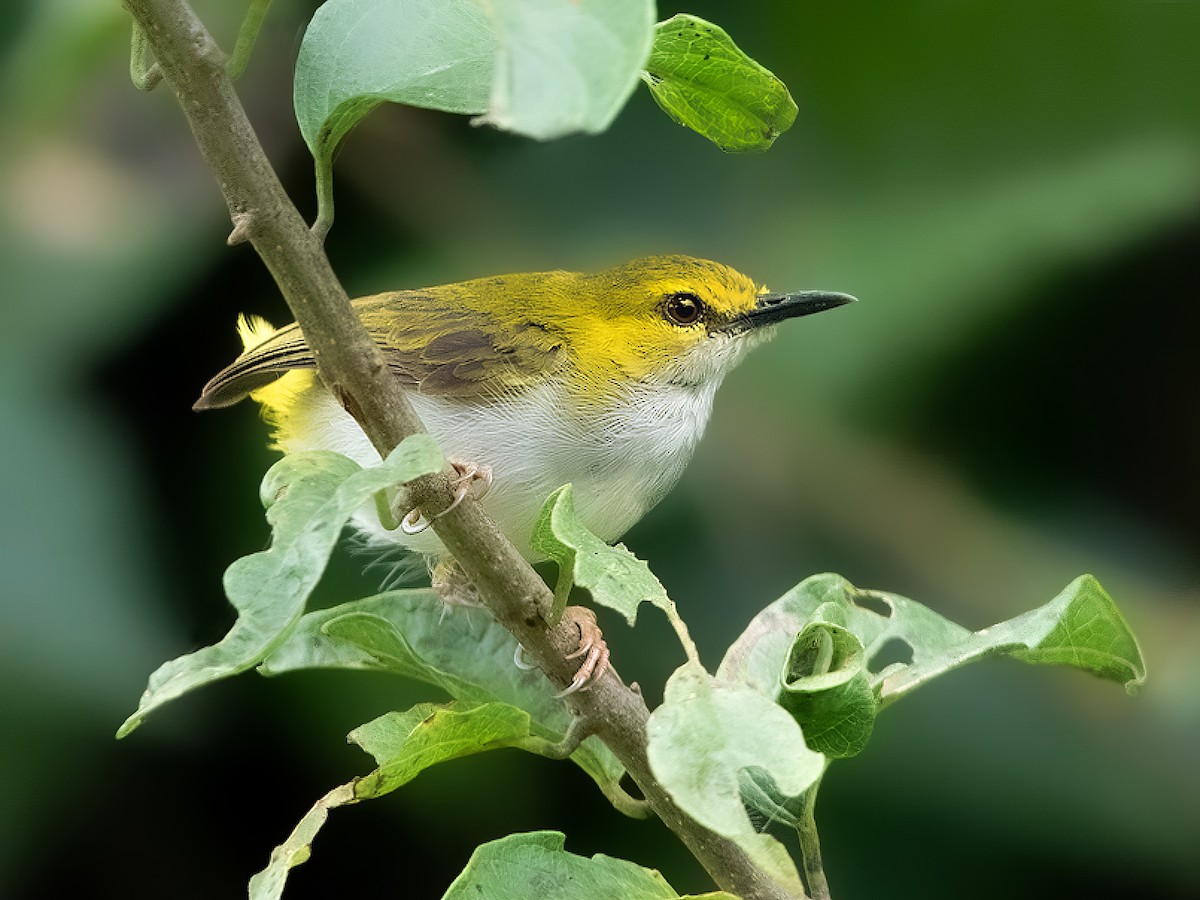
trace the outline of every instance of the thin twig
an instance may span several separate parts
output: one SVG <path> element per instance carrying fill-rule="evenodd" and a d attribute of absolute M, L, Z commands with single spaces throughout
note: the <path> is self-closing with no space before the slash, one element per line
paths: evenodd
<path fill-rule="evenodd" d="M 227 64 L 227 71 L 231 80 L 237 81 L 245 70 L 272 0 L 251 0 L 245 17 L 238 34 L 234 49 Z"/>
<path fill-rule="evenodd" d="M 314 352 L 320 377 L 358 422 L 379 452 L 387 453 L 405 437 L 423 430 L 398 380 L 392 377 L 332 270 L 319 238 L 311 231 L 282 188 L 235 93 L 224 56 L 186 0 L 124 0 L 188 118 L 201 153 L 216 176 L 236 226 L 234 234 L 249 241 L 266 264 Z M 470 498 L 434 523 L 436 533 L 470 578 L 497 619 L 516 636 L 529 655 L 559 689 L 568 685 L 575 671 L 564 655 L 576 648 L 578 632 L 569 622 L 551 630 L 544 621 L 554 600 L 547 586 Z M 785 898 L 789 895 L 755 866 L 735 843 L 702 827 L 684 814 L 650 773 L 645 751 L 647 710 L 640 696 L 627 688 L 611 670 L 588 690 L 570 695 L 573 709 L 620 760 L 655 813 L 676 833 L 722 888 L 746 898 Z M 447 471 L 421 480 L 410 486 L 413 506 L 445 507 L 452 496 Z"/>

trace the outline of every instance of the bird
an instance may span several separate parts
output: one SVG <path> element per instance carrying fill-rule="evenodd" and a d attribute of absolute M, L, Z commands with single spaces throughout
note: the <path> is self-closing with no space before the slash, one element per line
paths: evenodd
<path fill-rule="evenodd" d="M 493 276 L 420 289 L 391 291 L 355 299 L 351 303 L 424 425 L 467 484 L 482 479 L 479 501 L 498 527 L 529 561 L 540 559 L 529 541 L 543 503 L 560 485 L 572 484 L 578 520 L 602 540 L 614 542 L 651 510 L 676 485 L 703 434 L 720 384 L 749 351 L 770 339 L 780 322 L 845 305 L 856 298 L 830 290 L 775 293 L 725 264 L 680 254 L 641 258 L 599 272 L 546 271 Z M 379 462 L 379 455 L 359 426 L 317 376 L 315 358 L 297 324 L 276 329 L 261 318 L 242 316 L 237 324 L 244 352 L 206 384 L 193 409 L 206 410 L 230 406 L 249 396 L 261 405 L 275 448 L 286 454 L 313 449 L 334 450 L 365 466 Z M 356 513 L 351 523 L 368 545 L 403 546 L 435 562 L 447 554 L 433 530 L 420 527 L 387 528 L 372 503 Z"/>

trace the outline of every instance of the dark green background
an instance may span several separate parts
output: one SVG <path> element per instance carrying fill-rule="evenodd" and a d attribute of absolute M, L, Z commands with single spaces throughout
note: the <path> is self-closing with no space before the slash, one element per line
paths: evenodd
<path fill-rule="evenodd" d="M 682 9 L 713 19 L 789 85 L 801 109 L 797 124 L 765 155 L 728 157 L 665 118 L 641 88 L 607 134 L 540 145 L 433 113 L 380 109 L 349 137 L 337 164 L 338 220 L 328 243 L 337 270 L 357 294 L 522 269 L 599 267 L 645 253 L 684 252 L 721 259 L 776 287 L 851 291 L 861 304 L 789 326 L 727 381 L 707 437 L 681 486 L 627 538 L 672 591 L 710 667 L 755 611 L 809 573 L 836 570 L 860 585 L 902 592 L 976 628 L 1044 603 L 1081 571 L 1093 571 L 1122 605 L 1146 652 L 1152 679 L 1138 698 L 1076 673 L 992 661 L 942 680 L 883 716 L 864 755 L 832 769 L 818 813 L 835 898 L 1200 897 L 1200 506 L 1197 326 L 1200 322 L 1200 4 L 1128 2 L 931 2 L 660 5 L 660 19 Z M 0 895 L 17 896 L 234 897 L 313 799 L 368 764 L 343 738 L 357 723 L 426 695 L 416 687 L 369 675 L 246 676 L 179 701 L 120 745 L 110 739 L 158 662 L 219 638 L 233 618 L 219 591 L 223 566 L 267 541 L 255 490 L 272 457 L 251 406 L 198 417 L 188 410 L 203 381 L 237 352 L 231 322 L 242 309 L 283 321 L 285 308 L 249 247 L 225 248 L 226 211 L 168 91 L 139 96 L 126 78 L 128 23 L 117 2 L 24 2 L 9 2 L 0 25 L 0 274 Z M 515 830 L 561 828 L 575 853 L 605 852 L 659 868 L 679 890 L 704 890 L 705 877 L 658 825 L 620 820 L 575 769 L 507 751 L 431 770 L 391 798 L 336 813 L 287 896 L 439 896 L 477 844 Z M 308 7 L 280 0 L 240 89 L 270 154 L 304 211 L 313 211 L 311 165 L 290 113 L 290 70 Z M 667 627 L 648 612 L 635 632 L 604 618 L 618 668 L 652 695 L 681 657 Z M 324 603 L 373 589 L 362 557 L 343 558 L 322 590 Z M 236 28 L 236 3 L 200 7 L 227 46 Z"/>

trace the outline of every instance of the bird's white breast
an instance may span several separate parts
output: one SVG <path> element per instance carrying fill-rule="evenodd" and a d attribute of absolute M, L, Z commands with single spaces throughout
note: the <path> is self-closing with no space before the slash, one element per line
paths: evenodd
<path fill-rule="evenodd" d="M 533 557 L 528 541 L 542 503 L 555 489 L 568 482 L 574 486 L 576 508 L 584 524 L 604 540 L 614 541 L 663 498 L 680 477 L 707 423 L 719 378 L 701 385 L 651 384 L 630 386 L 623 396 L 581 413 L 560 382 L 548 383 L 513 397 L 488 401 L 409 395 L 418 414 L 450 460 L 491 466 L 494 481 L 482 504 L 500 528 L 525 555 Z M 286 452 L 317 448 L 337 451 L 367 466 L 380 458 L 355 422 L 316 381 L 293 405 L 277 439 Z M 371 541 L 401 543 L 423 553 L 438 554 L 444 549 L 431 530 L 415 536 L 384 530 L 371 506 L 357 513 L 353 524 Z"/>

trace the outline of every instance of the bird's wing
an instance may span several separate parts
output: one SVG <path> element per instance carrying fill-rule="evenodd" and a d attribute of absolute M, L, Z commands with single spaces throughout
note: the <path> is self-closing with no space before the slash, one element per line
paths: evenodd
<path fill-rule="evenodd" d="M 532 320 L 502 324 L 483 313 L 447 303 L 444 298 L 431 292 L 404 291 L 361 298 L 352 302 L 374 340 L 379 344 L 389 367 L 407 387 L 424 394 L 465 398 L 500 396 L 520 392 L 546 378 L 557 369 L 563 357 L 562 339 Z M 247 348 L 239 358 L 208 382 L 194 408 L 207 409 L 232 405 L 292 369 L 315 369 L 315 358 L 295 323 L 280 329 Z"/>

